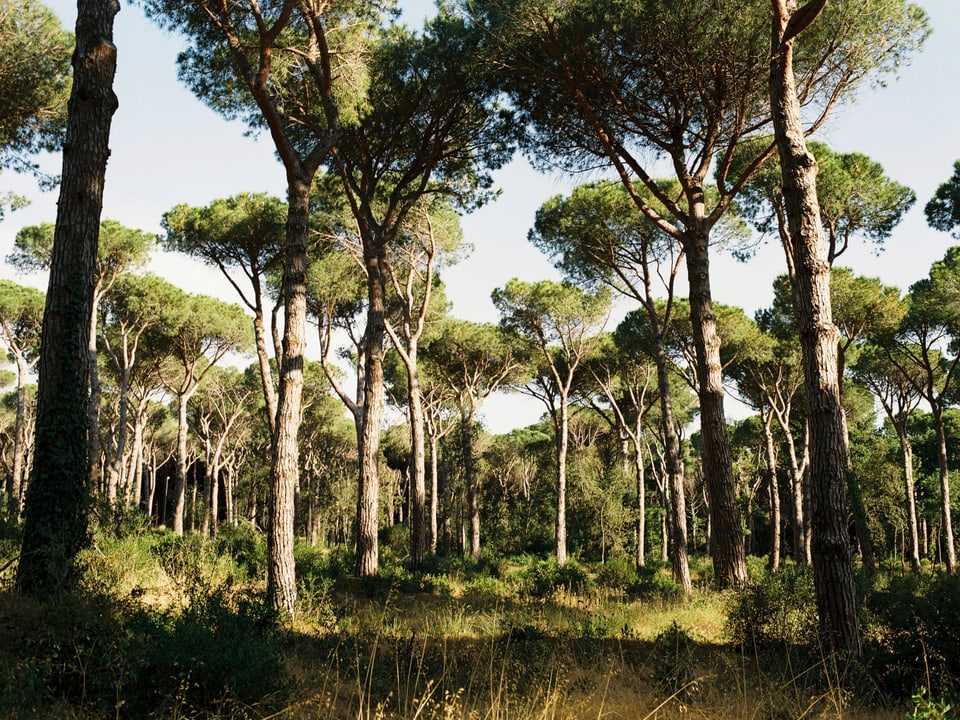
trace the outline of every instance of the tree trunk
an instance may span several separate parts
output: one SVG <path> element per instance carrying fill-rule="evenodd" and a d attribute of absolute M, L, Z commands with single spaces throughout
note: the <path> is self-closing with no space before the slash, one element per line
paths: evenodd
<path fill-rule="evenodd" d="M 14 452 L 9 486 L 10 490 L 9 494 L 10 506 L 8 515 L 11 522 L 15 524 L 19 521 L 21 515 L 24 485 L 25 469 L 25 462 L 28 441 L 26 429 L 27 398 L 26 387 L 26 377 L 29 370 L 28 365 L 22 353 L 15 353 L 18 371 L 17 376 L 17 402 L 14 432 Z"/>
<path fill-rule="evenodd" d="M 761 418 L 764 431 L 766 460 L 768 471 L 768 490 L 771 510 L 770 515 L 771 542 L 768 566 L 771 572 L 775 572 L 779 569 L 781 548 L 781 511 L 779 491 L 777 479 L 777 461 L 775 444 L 771 425 L 772 421 L 772 413 L 761 411 Z"/>
<path fill-rule="evenodd" d="M 76 47 L 73 57 L 73 83 L 68 108 L 68 122 L 54 242 L 44 317 L 39 370 L 35 454 L 32 478 L 26 493 L 25 522 L 16 584 L 21 592 L 42 597 L 62 589 L 64 581 L 72 579 L 74 558 L 86 540 L 89 467 L 87 449 L 89 365 L 87 351 L 100 218 L 111 122 L 118 104 L 112 88 L 116 65 L 116 49 L 112 41 L 114 17 L 120 8 L 116 0 L 78 0 Z"/>
<path fill-rule="evenodd" d="M 857 612 L 854 574 L 846 523 L 845 473 L 849 465 L 843 434 L 843 422 L 837 359 L 839 333 L 832 321 L 829 262 L 816 191 L 817 162 L 807 150 L 793 71 L 793 39 L 809 22 L 826 0 L 815 0 L 799 14 L 794 0 L 771 0 L 773 9 L 770 91 L 773 119 L 782 171 L 783 190 L 789 230 L 789 240 L 796 270 L 793 284 L 796 318 L 800 339 L 808 408 L 810 435 L 811 524 L 814 579 L 821 633 L 830 647 L 858 656 L 862 651 Z"/>
<path fill-rule="evenodd" d="M 564 391 L 560 398 L 559 416 L 556 429 L 557 433 L 556 443 L 558 476 L 557 477 L 557 496 L 555 538 L 555 553 L 558 567 L 563 567 L 567 561 L 566 522 L 566 471 L 569 437 L 568 397 Z"/>
<path fill-rule="evenodd" d="M 176 534 L 182 536 L 184 532 L 185 499 L 186 491 L 188 466 L 187 451 L 187 406 L 189 397 L 187 393 L 181 392 L 177 397 L 178 413 L 178 420 L 176 474 L 176 480 L 174 489 L 173 524 L 173 529 Z"/>
<path fill-rule="evenodd" d="M 384 408 L 383 359 L 385 332 L 384 322 L 385 308 L 382 243 L 364 240 L 364 259 L 367 277 L 368 307 L 365 340 L 364 389 L 362 435 L 359 449 L 360 460 L 357 513 L 356 572 L 359 577 L 375 576 L 379 571 L 378 531 L 379 527 L 379 456 L 381 427 Z"/>
<path fill-rule="evenodd" d="M 411 568 L 416 571 L 422 570 L 427 543 L 426 520 L 426 483 L 424 421 L 424 414 L 417 367 L 417 348 L 416 341 L 411 339 L 407 352 L 408 405 L 410 422 L 411 444 L 409 491 L 410 502 L 409 515 L 411 561 Z"/>
<path fill-rule="evenodd" d="M 710 499 L 711 524 L 713 532 L 713 557 L 716 585 L 721 588 L 743 586 L 747 581 L 743 532 L 734 479 L 724 409 L 724 394 L 720 358 L 720 343 L 711 296 L 709 272 L 708 235 L 705 228 L 697 232 L 689 232 L 685 242 L 690 290 L 690 313 L 697 358 L 697 370 L 701 423 L 703 468 Z"/>
<path fill-rule="evenodd" d="M 903 464 L 905 497 L 908 527 L 907 531 L 909 546 L 909 560 L 914 573 L 919 574 L 921 570 L 919 536 L 916 505 L 916 497 L 913 470 L 913 454 L 912 445 L 906 430 L 906 420 L 894 422 L 900 444 Z"/>
<path fill-rule="evenodd" d="M 96 286 L 91 304 L 91 311 L 89 321 L 87 357 L 90 367 L 90 399 L 88 411 L 88 448 L 91 488 L 96 488 L 98 481 L 98 468 L 101 448 L 99 423 L 102 398 L 102 388 L 99 377 L 97 351 L 97 328 L 98 316 L 97 307 L 100 295 L 100 288 Z M 112 505 L 116 500 L 116 487 L 108 484 L 104 489 L 108 502 Z"/>
<path fill-rule="evenodd" d="M 438 439 L 434 433 L 430 436 L 431 454 L 430 464 L 431 470 L 431 482 L 430 505 L 429 516 L 430 514 L 430 530 L 429 551 L 432 556 L 435 556 L 437 552 L 438 536 L 438 525 L 439 501 L 438 494 L 439 490 L 438 473 L 438 456 L 439 444 Z"/>
<path fill-rule="evenodd" d="M 467 496 L 467 506 L 469 525 L 469 550 L 471 557 L 475 560 L 479 560 L 480 552 L 480 522 L 478 492 L 478 483 L 473 455 L 472 438 L 474 418 L 472 400 L 468 400 L 469 406 L 461 408 L 461 438 Z"/>
<path fill-rule="evenodd" d="M 271 473 L 271 489 L 268 506 L 267 569 L 267 598 L 271 607 L 292 617 L 295 612 L 297 596 L 294 557 L 294 536 L 295 494 L 299 481 L 299 457 L 298 436 L 301 420 L 302 395 L 306 342 L 306 252 L 309 223 L 309 202 L 310 180 L 288 172 L 288 209 L 283 266 L 284 310 L 284 327 L 277 399 L 276 434 Z"/>
<path fill-rule="evenodd" d="M 938 407 L 933 411 L 938 448 L 938 461 L 941 496 L 941 513 L 942 531 L 944 543 L 944 557 L 947 573 L 951 575 L 956 574 L 957 570 L 955 547 L 952 526 L 951 503 L 948 456 L 946 438 L 942 415 L 942 409 Z"/>
<path fill-rule="evenodd" d="M 636 548 L 635 557 L 635 565 L 638 570 L 646 567 L 646 508 L 645 485 L 645 467 L 641 452 L 639 428 L 634 441 L 634 466 L 637 496 Z"/>

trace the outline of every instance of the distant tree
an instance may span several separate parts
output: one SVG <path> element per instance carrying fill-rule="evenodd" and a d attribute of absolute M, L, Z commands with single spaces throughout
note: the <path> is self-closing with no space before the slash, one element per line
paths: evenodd
<path fill-rule="evenodd" d="M 224 475 L 230 446 L 235 444 L 234 436 L 242 434 L 244 417 L 249 418 L 250 399 L 257 388 L 250 383 L 250 377 L 236 369 L 214 367 L 192 398 L 192 429 L 203 445 L 204 476 L 203 481 L 203 513 L 200 525 L 200 533 L 205 536 L 216 535 L 219 518 L 219 485 L 223 484 L 228 506 L 232 505 L 232 490 Z"/>
<path fill-rule="evenodd" d="M 541 372 L 535 373 L 528 392 L 545 402 L 553 423 L 557 468 L 557 494 L 555 554 L 559 567 L 566 563 L 567 548 L 566 507 L 567 480 L 566 473 L 569 438 L 570 398 L 579 366 L 599 341 L 599 335 L 609 315 L 611 299 L 609 290 L 604 287 L 592 295 L 568 283 L 559 283 L 547 280 L 531 283 L 513 279 L 504 286 L 493 291 L 492 298 L 501 315 L 501 328 L 534 345 Z"/>
<path fill-rule="evenodd" d="M 467 492 L 467 512 L 469 524 L 469 552 L 474 559 L 479 558 L 480 542 L 479 488 L 473 444 L 473 437 L 476 415 L 483 401 L 504 384 L 518 381 L 524 372 L 524 359 L 514 343 L 497 326 L 452 319 L 447 319 L 426 338 L 422 347 L 422 354 L 438 377 L 454 392 L 460 417 L 460 438 Z"/>
<path fill-rule="evenodd" d="M 955 238 L 960 239 L 960 159 L 954 163 L 954 172 L 950 179 L 939 186 L 936 191 L 934 197 L 930 199 L 925 207 L 925 214 L 929 225 L 935 229 L 944 232 L 951 232 Z"/>
<path fill-rule="evenodd" d="M 55 151 L 60 148 L 66 126 L 68 97 L 70 90 L 70 59 L 74 41 L 72 35 L 62 27 L 55 13 L 39 0 L 0 0 L 0 168 L 11 168 L 16 171 L 37 172 L 36 166 L 31 163 L 30 156 L 41 150 Z M 0 198 L 0 221 L 6 209 L 15 209 L 25 203 L 25 199 L 7 195 Z"/>
<path fill-rule="evenodd" d="M 163 382 L 173 397 L 177 410 L 178 433 L 177 442 L 177 474 L 173 497 L 174 504 L 172 524 L 174 532 L 180 535 L 184 534 L 185 495 L 188 469 L 188 404 L 206 377 L 228 353 L 245 351 L 248 347 L 251 333 L 248 318 L 239 306 L 228 304 L 207 296 L 180 293 L 179 297 L 173 296 L 165 310 L 161 332 L 157 337 L 171 360 L 161 375 Z"/>
<path fill-rule="evenodd" d="M 144 346 L 149 345 L 149 333 L 158 331 L 168 307 L 180 296 L 179 288 L 152 274 L 142 276 L 127 274 L 120 277 L 104 298 L 102 304 L 100 336 L 117 384 L 117 423 L 113 446 L 113 455 L 108 461 L 106 484 L 106 498 L 112 502 L 116 499 L 118 490 L 123 483 L 123 462 L 127 449 L 127 429 L 129 417 L 131 387 L 138 362 L 142 361 Z M 138 485 L 131 476 L 131 486 Z M 146 334 L 148 341 L 143 342 Z"/>
<path fill-rule="evenodd" d="M 870 389 L 879 401 L 896 434 L 900 446 L 907 527 L 907 540 L 910 565 L 915 573 L 920 573 L 920 554 L 919 531 L 914 474 L 913 448 L 909 433 L 910 418 L 923 396 L 920 389 L 923 385 L 922 378 L 917 375 L 907 376 L 906 372 L 920 373 L 920 367 L 899 366 L 891 360 L 889 352 L 879 345 L 866 345 L 861 351 L 852 369 L 853 377 Z M 909 355 L 920 357 L 917 347 Z"/>
<path fill-rule="evenodd" d="M 89 321 L 89 338 L 87 350 L 90 380 L 90 402 L 88 436 L 91 483 L 97 483 L 100 479 L 99 467 L 101 451 L 99 418 L 102 393 L 98 362 L 98 315 L 101 303 L 121 274 L 142 267 L 147 261 L 156 241 L 155 234 L 125 227 L 116 221 L 107 219 L 100 223 L 99 236 L 94 274 L 93 301 Z M 24 228 L 16 235 L 14 250 L 6 259 L 21 271 L 50 270 L 53 252 L 55 228 L 49 222 Z M 101 481 L 101 490 L 106 490 Z"/>
<path fill-rule="evenodd" d="M 461 249 L 462 235 L 457 214 L 449 205 L 429 205 L 432 198 L 428 197 L 411 210 L 403 229 L 385 255 L 385 269 L 390 304 L 397 307 L 395 318 L 385 318 L 385 329 L 403 365 L 406 375 L 406 398 L 410 435 L 410 513 L 409 517 L 411 565 L 414 570 L 422 569 L 427 543 L 426 510 L 425 412 L 418 362 L 419 344 L 429 321 L 436 322 L 446 314 L 447 301 L 441 293 L 435 291 L 438 268 L 453 263 Z"/>
<path fill-rule="evenodd" d="M 731 500 L 733 480 L 723 406 L 724 393 L 718 369 L 720 340 L 715 327 L 709 268 L 711 234 L 754 169 L 776 149 L 769 142 L 739 176 L 730 172 L 732 154 L 742 140 L 772 125 L 769 97 L 769 2 L 758 0 L 734 5 L 680 2 L 609 3 L 596 0 L 545 3 L 538 0 L 463 3 L 490 36 L 490 58 L 502 71 L 504 89 L 511 95 L 529 132 L 528 150 L 542 165 L 578 171 L 603 166 L 615 172 L 639 210 L 683 246 L 686 255 L 695 338 L 698 350 L 705 473 L 715 510 L 733 513 L 714 516 L 716 582 L 738 586 L 747 580 L 742 535 L 736 503 Z M 851 95 L 866 77 L 889 70 L 926 35 L 923 12 L 900 0 L 871 4 L 869 13 L 835 2 L 797 54 L 803 105 L 810 117 L 804 128 L 809 133 L 820 127 L 835 106 Z M 659 185 L 650 169 L 655 160 L 667 160 L 681 191 L 673 193 Z M 707 191 L 706 178 L 713 168 L 718 168 L 715 196 Z M 641 186 L 665 209 L 664 213 L 647 201 Z"/>
<path fill-rule="evenodd" d="M 25 487 L 25 460 L 29 439 L 27 435 L 27 384 L 28 376 L 39 360 L 42 318 L 45 298 L 42 292 L 33 288 L 21 286 L 6 280 L 0 280 L 0 337 L 16 367 L 16 410 L 14 430 L 13 456 L 6 490 L 8 498 L 8 516 L 14 523 L 19 520 L 23 498 L 22 493 Z"/>
<path fill-rule="evenodd" d="M 72 578 L 74 559 L 87 538 L 87 502 L 90 469 L 87 434 L 90 416 L 89 387 L 89 341 L 103 188 L 111 122 L 118 103 L 112 87 L 116 68 L 116 48 L 113 43 L 113 20 L 120 7 L 116 0 L 78 0 L 76 46 L 73 55 L 73 82 L 70 96 L 58 209 L 44 319 L 39 372 L 35 453 L 32 477 L 26 497 L 24 530 L 16 583 L 21 592 L 42 597 L 56 592 Z"/>
<path fill-rule="evenodd" d="M 218 268 L 235 289 L 246 307 L 253 313 L 254 336 L 268 425 L 272 438 L 276 432 L 276 392 L 267 344 L 264 304 L 268 272 L 278 273 L 281 264 L 287 209 L 282 200 L 262 194 L 247 193 L 216 200 L 202 208 L 179 205 L 165 213 L 161 222 L 166 234 L 160 241 L 166 248 L 192 256 Z M 238 270 L 247 280 L 243 287 L 233 275 Z M 277 303 L 282 302 L 283 293 L 281 288 Z"/>
<path fill-rule="evenodd" d="M 674 518 L 671 560 L 675 579 L 688 593 L 692 588 L 687 561 L 684 486 L 684 472 L 674 418 L 670 373 L 664 339 L 670 328 L 675 282 L 684 254 L 672 239 L 639 211 L 622 184 L 613 182 L 579 185 L 568 198 L 557 196 L 547 201 L 537 212 L 534 228 L 528 233 L 531 242 L 552 257 L 564 276 L 581 286 L 590 289 L 605 285 L 639 303 L 646 318 L 634 318 L 631 327 L 642 330 L 646 353 L 655 359 L 666 475 Z M 661 291 L 666 293 L 665 302 L 659 303 Z M 662 279 L 663 289 L 657 286 Z"/>
<path fill-rule="evenodd" d="M 342 134 L 343 128 L 355 122 L 364 104 L 368 78 L 367 60 L 391 5 L 385 2 L 304 3 L 293 2 L 236 4 L 205 0 L 185 4 L 177 0 L 146 0 L 142 3 L 148 16 L 162 26 L 186 35 L 190 43 L 178 58 L 182 78 L 198 97 L 229 119 L 241 118 L 252 130 L 268 132 L 283 166 L 287 183 L 287 217 L 283 256 L 284 326 L 278 380 L 275 449 L 272 457 L 268 545 L 268 600 L 272 606 L 292 616 L 296 605 L 296 586 L 293 554 L 295 495 L 299 471 L 298 444 L 306 337 L 306 277 L 311 185 Z"/>
<path fill-rule="evenodd" d="M 955 386 L 960 376 L 960 353 L 957 346 L 960 328 L 960 247 L 949 248 L 944 258 L 931 266 L 928 276 L 911 286 L 907 299 L 908 308 L 895 342 L 889 346 L 891 359 L 901 371 L 904 377 L 918 383 L 916 387 L 930 408 L 937 444 L 938 469 L 940 484 L 940 505 L 945 563 L 949 574 L 957 573 L 955 542 L 953 537 L 948 449 L 944 417 L 956 392 Z"/>

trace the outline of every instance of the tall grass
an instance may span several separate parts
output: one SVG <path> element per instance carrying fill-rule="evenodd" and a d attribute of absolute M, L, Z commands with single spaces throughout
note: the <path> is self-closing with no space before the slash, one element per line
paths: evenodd
<path fill-rule="evenodd" d="M 893 696 L 871 678 L 891 654 L 877 641 L 863 664 L 842 662 L 819 650 L 809 628 L 808 578 L 802 569 L 789 569 L 779 576 L 759 575 L 744 592 L 720 594 L 708 590 L 709 566 L 693 563 L 699 575 L 695 595 L 687 601 L 677 595 L 665 567 L 638 573 L 627 563 L 554 565 L 551 561 L 528 557 L 488 559 L 480 563 L 434 560 L 427 574 L 411 575 L 388 554 L 380 577 L 362 580 L 350 577 L 348 554 L 297 546 L 300 604 L 295 622 L 282 622 L 262 602 L 264 544 L 253 528 L 242 528 L 213 540 L 145 531 L 121 537 L 101 533 L 83 556 L 86 584 L 77 594 L 40 603 L 19 598 L 7 586 L 0 596 L 0 718 L 323 718 L 351 720 L 558 720 L 592 718 L 892 718 L 948 706 L 952 665 L 939 664 L 935 682 L 910 703 L 914 688 Z M 870 632 L 894 627 L 901 639 L 910 633 L 905 623 L 895 624 L 898 590 L 887 585 L 872 603 Z M 950 585 L 937 585 L 939 602 L 950 598 Z M 925 642 L 935 630 L 932 619 L 923 629 Z M 908 677 L 905 659 L 895 671 Z"/>

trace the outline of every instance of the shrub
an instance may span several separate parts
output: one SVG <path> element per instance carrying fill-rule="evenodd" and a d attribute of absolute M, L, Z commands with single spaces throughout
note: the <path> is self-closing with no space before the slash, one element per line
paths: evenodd
<path fill-rule="evenodd" d="M 266 575 L 267 559 L 267 546 L 265 534 L 249 522 L 242 522 L 236 525 L 227 524 L 219 526 L 215 544 L 217 553 L 228 554 L 245 573 L 248 578 L 255 580 L 263 580 Z"/>
<path fill-rule="evenodd" d="M 620 556 L 610 558 L 598 567 L 597 574 L 597 583 L 601 586 L 616 590 L 626 590 L 638 581 L 638 576 L 633 562 L 628 558 Z"/>
<path fill-rule="evenodd" d="M 867 624 L 872 641 L 868 645 L 867 661 L 877 675 L 878 683 L 899 700 L 909 699 L 917 687 L 927 687 L 934 696 L 946 696 L 960 691 L 960 656 L 957 652 L 956 632 L 960 624 L 960 576 L 919 577 L 908 575 L 890 578 L 887 589 L 874 592 L 867 597 L 869 620 Z"/>
<path fill-rule="evenodd" d="M 794 644 L 806 644 L 813 638 L 816 627 L 815 598 L 811 573 L 804 567 L 793 565 L 785 565 L 776 573 L 763 572 L 751 580 L 746 587 L 733 594 L 729 607 L 726 631 L 733 642 L 738 645 L 755 648 L 773 643 Z"/>

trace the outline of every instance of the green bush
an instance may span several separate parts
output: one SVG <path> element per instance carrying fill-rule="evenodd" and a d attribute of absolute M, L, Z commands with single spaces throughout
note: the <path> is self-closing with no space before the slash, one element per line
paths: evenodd
<path fill-rule="evenodd" d="M 623 556 L 618 556 L 610 558 L 597 568 L 597 583 L 601 586 L 616 590 L 626 590 L 638 581 L 638 575 L 633 561 Z"/>
<path fill-rule="evenodd" d="M 957 651 L 957 630 L 960 626 L 960 576 L 917 577 L 912 575 L 892 576 L 886 589 L 873 592 L 866 599 L 868 618 L 866 624 L 869 638 L 866 662 L 872 667 L 880 685 L 898 700 L 909 699 L 917 687 L 927 687 L 934 696 L 944 697 L 960 692 L 960 655 Z"/>
<path fill-rule="evenodd" d="M 807 568 L 794 565 L 784 565 L 775 573 L 763 572 L 751 579 L 746 587 L 734 593 L 729 606 L 726 631 L 733 643 L 744 647 L 757 648 L 775 643 L 780 644 L 807 644 L 813 639 L 817 624 L 815 599 L 812 576 Z"/>
<path fill-rule="evenodd" d="M 265 534 L 249 522 L 242 522 L 236 525 L 227 524 L 219 526 L 215 544 L 216 552 L 228 555 L 245 573 L 247 577 L 253 580 L 262 580 L 266 578 L 267 556 L 267 544 Z"/>

